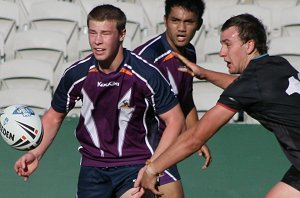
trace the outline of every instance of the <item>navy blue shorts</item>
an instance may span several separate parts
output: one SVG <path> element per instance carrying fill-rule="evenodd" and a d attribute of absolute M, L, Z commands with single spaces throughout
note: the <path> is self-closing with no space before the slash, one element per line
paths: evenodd
<path fill-rule="evenodd" d="M 300 191 L 300 171 L 298 170 L 293 166 L 290 167 L 290 168 L 285 174 L 281 181 L 293 187 L 299 191 Z"/>
<path fill-rule="evenodd" d="M 77 194 L 78 198 L 118 198 L 130 189 L 133 188 L 134 182 L 137 177 L 139 170 L 145 165 L 135 165 L 103 168 L 99 167 L 93 167 L 81 166 L 79 176 L 78 183 L 78 187 Z"/>

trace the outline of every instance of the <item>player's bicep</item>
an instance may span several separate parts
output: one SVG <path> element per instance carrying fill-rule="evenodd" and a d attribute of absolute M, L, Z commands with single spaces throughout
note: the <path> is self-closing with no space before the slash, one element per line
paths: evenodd
<path fill-rule="evenodd" d="M 167 126 L 170 125 L 180 125 L 184 126 L 184 117 L 181 109 L 179 103 L 172 108 L 164 113 L 163 113 L 159 115 L 161 119 L 165 122 Z"/>

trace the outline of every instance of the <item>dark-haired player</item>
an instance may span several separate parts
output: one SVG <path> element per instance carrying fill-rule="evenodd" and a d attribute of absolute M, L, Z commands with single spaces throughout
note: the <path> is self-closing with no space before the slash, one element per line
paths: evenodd
<path fill-rule="evenodd" d="M 292 164 L 280 182 L 275 185 L 267 194 L 266 198 L 292 198 L 300 197 L 300 73 L 284 58 L 277 56 L 268 56 L 267 38 L 264 26 L 257 18 L 249 14 L 242 14 L 228 19 L 223 25 L 221 29 L 221 45 L 220 56 L 223 57 L 231 74 L 241 74 L 237 77 L 206 70 L 189 61 L 180 55 L 176 55 L 184 62 L 189 69 L 182 69 L 197 77 L 206 79 L 222 87 L 226 88 L 219 98 L 218 103 L 201 118 L 196 125 L 182 134 L 171 147 L 170 147 L 155 160 L 148 164 L 142 178 L 141 186 L 154 192 L 159 195 L 161 193 L 154 188 L 154 183 L 158 173 L 176 163 L 184 159 L 196 151 L 207 141 L 240 110 L 244 110 L 275 135 L 286 156 Z M 140 176 L 136 183 L 137 187 L 140 183 Z"/>
<path fill-rule="evenodd" d="M 192 92 L 193 90 L 193 77 L 186 73 L 178 72 L 178 68 L 182 66 L 182 63 L 170 52 L 174 51 L 183 55 L 193 62 L 196 62 L 196 55 L 194 46 L 190 42 L 193 38 L 196 32 L 201 27 L 203 20 L 202 18 L 205 7 L 203 0 L 165 0 L 165 14 L 164 19 L 166 31 L 135 49 L 134 52 L 155 65 L 169 81 L 174 91 L 178 98 L 186 120 L 186 125 L 188 129 L 198 121 L 198 117 L 196 108 L 194 104 Z M 160 178 L 160 183 L 159 190 L 163 193 L 163 197 L 170 197 L 174 198 L 179 197 L 183 197 L 183 192 L 179 174 L 176 166 L 173 166 L 164 172 L 164 176 Z M 205 145 L 201 148 L 200 152 L 206 159 L 203 169 L 209 165 L 211 158 L 209 150 Z M 163 131 L 165 126 L 162 121 L 161 123 L 160 130 Z"/>

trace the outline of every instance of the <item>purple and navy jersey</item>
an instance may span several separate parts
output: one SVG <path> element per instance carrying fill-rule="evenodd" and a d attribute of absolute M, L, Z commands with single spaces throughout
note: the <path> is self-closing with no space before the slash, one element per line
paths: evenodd
<path fill-rule="evenodd" d="M 179 72 L 178 68 L 183 66 L 183 63 L 173 56 L 171 53 L 173 51 L 166 38 L 166 33 L 162 33 L 162 34 L 148 41 L 144 44 L 135 49 L 134 52 L 145 59 L 149 62 L 155 65 L 168 80 L 171 85 L 174 92 L 177 96 L 182 109 L 185 116 L 190 112 L 194 105 L 192 94 L 193 86 L 193 78 L 190 74 L 183 72 Z M 185 49 L 183 55 L 192 62 L 196 63 L 196 55 L 194 46 L 190 43 Z"/>
<path fill-rule="evenodd" d="M 218 103 L 227 108 L 237 112 L 241 110 L 245 111 L 251 116 L 256 119 L 266 128 L 274 133 L 287 157 L 296 168 L 300 171 L 300 72 L 290 65 L 288 61 L 281 57 L 265 55 L 264 56 L 251 60 L 249 64 L 242 74 L 230 85 L 224 91 L 220 97 Z"/>
<path fill-rule="evenodd" d="M 81 164 L 86 166 L 109 167 L 137 164 L 143 164 L 146 160 L 150 158 L 154 150 L 153 145 L 158 143 L 159 139 L 153 140 L 154 133 L 153 127 L 157 127 L 158 115 L 166 112 L 175 106 L 178 102 L 176 97 L 172 91 L 170 85 L 157 69 L 135 54 L 125 49 L 124 50 L 124 59 L 117 71 L 107 74 L 103 73 L 98 68 L 98 63 L 94 56 L 92 55 L 67 68 L 55 92 L 52 103 L 52 107 L 59 112 L 66 113 L 73 108 L 77 100 L 82 100 L 82 107 L 78 125 L 76 129 L 76 136 L 80 143 L 79 151 L 82 155 L 82 160 Z"/>

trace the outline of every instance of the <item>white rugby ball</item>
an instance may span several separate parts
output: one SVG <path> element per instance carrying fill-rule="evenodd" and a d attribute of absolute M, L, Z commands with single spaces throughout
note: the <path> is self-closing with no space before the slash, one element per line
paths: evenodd
<path fill-rule="evenodd" d="M 4 109 L 0 116 L 0 129 L 1 135 L 5 142 L 13 148 L 20 150 L 30 150 L 38 146 L 42 140 L 43 134 L 43 130 L 41 120 L 39 116 L 30 108 L 24 105 L 12 105 Z"/>

